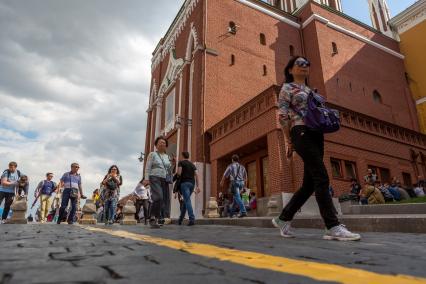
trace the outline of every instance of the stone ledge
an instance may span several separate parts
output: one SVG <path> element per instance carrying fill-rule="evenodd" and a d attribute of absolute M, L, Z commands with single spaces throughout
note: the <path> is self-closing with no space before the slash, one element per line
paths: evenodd
<path fill-rule="evenodd" d="M 413 233 L 426 233 L 426 214 L 401 215 L 394 214 L 390 215 L 371 215 L 373 216 L 360 215 L 340 216 L 340 221 L 347 226 L 350 230 L 358 232 L 390 232 Z M 220 225 L 239 226 L 252 227 L 273 228 L 271 221 L 271 217 L 258 217 L 252 218 L 248 217 L 248 218 L 239 219 L 235 218 L 218 218 L 200 219 L 196 220 L 196 225 Z M 296 228 L 305 228 L 324 229 L 324 223 L 320 217 L 296 217 L 293 222 L 293 226 Z M 173 220 L 173 224 L 177 224 L 177 220 Z"/>
<path fill-rule="evenodd" d="M 383 214 L 396 214 L 394 213 L 403 214 L 426 214 L 426 203 L 406 203 L 404 204 L 391 204 L 369 205 L 356 205 L 342 206 L 342 210 L 344 214 L 366 214 L 370 215 Z"/>

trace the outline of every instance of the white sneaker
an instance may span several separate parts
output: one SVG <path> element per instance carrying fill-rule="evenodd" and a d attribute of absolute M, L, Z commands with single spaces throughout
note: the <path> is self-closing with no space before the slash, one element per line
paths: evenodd
<path fill-rule="evenodd" d="M 5 224 L 6 222 L 6 220 L 2 220 L 1 219 L 0 224 Z"/>
<path fill-rule="evenodd" d="M 327 230 L 325 236 L 324 234 L 323 239 L 328 240 L 349 241 L 356 241 L 361 239 L 361 238 L 360 234 L 352 233 L 342 224 L 339 225 L 334 227 L 329 230 Z"/>
<path fill-rule="evenodd" d="M 284 221 L 280 219 L 278 218 L 280 217 L 275 217 L 277 218 L 273 218 L 272 221 L 273 226 L 280 229 L 280 233 L 282 237 L 287 238 L 293 238 L 295 237 L 292 231 L 291 222 L 289 221 Z"/>

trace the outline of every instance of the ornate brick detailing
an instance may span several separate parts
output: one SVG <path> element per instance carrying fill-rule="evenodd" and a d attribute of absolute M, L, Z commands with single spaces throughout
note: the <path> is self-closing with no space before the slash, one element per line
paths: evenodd
<path fill-rule="evenodd" d="M 421 134 L 421 133 L 392 124 L 349 110 L 335 105 L 331 106 L 339 110 L 342 124 L 342 126 L 358 130 L 399 142 L 415 146 L 424 148 L 426 145 L 426 135 Z"/>
<path fill-rule="evenodd" d="M 262 114 L 273 108 L 277 108 L 277 104 L 278 94 L 281 87 L 274 85 L 272 86 L 250 101 L 242 106 L 230 115 L 217 124 L 211 129 L 212 137 L 212 143 L 218 140 L 222 137 L 229 134 L 234 130 L 239 128 L 243 125 L 253 120 Z"/>
<path fill-rule="evenodd" d="M 176 40 L 183 30 L 188 19 L 194 10 L 199 1 L 200 0 L 186 0 L 178 14 L 174 22 L 169 29 L 164 38 L 163 43 L 158 46 L 155 51 L 152 60 L 152 65 L 151 67 L 153 71 L 157 66 L 165 57 L 175 45 Z"/>

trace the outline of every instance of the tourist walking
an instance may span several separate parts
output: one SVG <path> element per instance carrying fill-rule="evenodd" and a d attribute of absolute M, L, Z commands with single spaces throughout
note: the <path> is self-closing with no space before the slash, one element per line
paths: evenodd
<path fill-rule="evenodd" d="M 191 201 L 191 196 L 195 188 L 195 193 L 197 194 L 200 192 L 199 185 L 197 169 L 195 165 L 189 160 L 189 152 L 184 151 L 186 152 L 182 152 L 183 160 L 179 161 L 178 164 L 177 174 L 179 185 L 179 190 L 181 194 L 183 199 L 183 203 L 181 207 L 180 218 L 179 216 L 178 224 L 181 225 L 185 216 L 186 212 L 188 212 L 189 221 L 188 226 L 195 225 L 195 217 Z"/>
<path fill-rule="evenodd" d="M 294 195 L 282 211 L 280 216 L 272 220 L 274 226 L 279 228 L 280 232 L 283 237 L 294 237 L 291 226 L 291 222 L 297 212 L 314 192 L 318 203 L 321 215 L 325 223 L 327 229 L 324 239 L 333 240 L 359 240 L 361 235 L 352 233 L 343 225 L 338 220 L 329 191 L 329 179 L 327 171 L 323 161 L 324 151 L 324 136 L 323 131 L 306 126 L 305 118 L 307 118 L 308 110 L 308 100 L 314 99 L 320 101 L 324 100 L 308 87 L 307 82 L 310 66 L 310 62 L 304 57 L 296 56 L 289 61 L 285 69 L 285 81 L 279 95 L 279 119 L 284 135 L 284 141 L 286 150 L 287 158 L 291 160 L 294 150 L 302 158 L 304 166 L 304 172 L 303 183 L 301 187 Z"/>
<path fill-rule="evenodd" d="M 109 169 L 107 175 L 103 178 L 102 184 L 104 187 L 104 215 L 105 225 L 112 225 L 114 222 L 116 213 L 117 205 L 119 199 L 120 187 L 122 184 L 122 177 L 120 174 L 119 168 L 115 165 L 112 165 Z"/>
<path fill-rule="evenodd" d="M 35 195 L 36 201 L 39 197 L 40 199 L 40 205 L 41 209 L 40 216 L 40 222 L 42 223 L 46 222 L 46 219 L 50 209 L 51 209 L 52 203 L 52 198 L 51 198 L 53 193 L 56 192 L 56 186 L 55 182 L 52 181 L 53 177 L 53 173 L 47 173 L 46 175 L 46 179 L 42 181 L 40 181 L 35 191 Z"/>
<path fill-rule="evenodd" d="M 136 210 L 135 217 L 139 224 L 141 220 L 140 215 L 140 210 L 143 209 L 144 221 L 145 225 L 147 225 L 149 217 L 149 210 L 151 195 L 150 191 L 149 186 L 145 186 L 143 185 L 144 179 L 142 179 L 137 185 L 134 190 L 133 194 L 136 196 L 136 200 L 135 204 Z"/>
<path fill-rule="evenodd" d="M 4 170 L 1 176 L 0 193 L 0 205 L 4 201 L 4 206 L 2 215 L 0 223 L 5 223 L 9 213 L 11 204 L 12 204 L 14 199 L 18 184 L 21 174 L 19 170 L 17 170 L 17 163 L 12 161 L 8 164 L 8 169 Z"/>
<path fill-rule="evenodd" d="M 246 217 L 247 215 L 246 209 L 242 201 L 241 196 L 242 190 L 246 187 L 247 179 L 247 173 L 245 167 L 239 163 L 239 156 L 235 154 L 232 157 L 232 162 L 227 168 L 224 173 L 220 182 L 220 186 L 223 187 L 224 185 L 225 179 L 229 178 L 231 185 L 231 194 L 233 195 L 234 205 L 237 204 L 239 208 L 240 213 L 238 217 L 241 218 Z M 233 213 L 232 211 L 231 216 L 232 218 Z"/>
<path fill-rule="evenodd" d="M 67 221 L 69 225 L 74 223 L 77 206 L 77 201 L 79 198 L 86 199 L 86 198 L 83 194 L 82 184 L 82 180 L 80 175 L 78 172 L 80 167 L 78 163 L 72 163 L 70 172 L 65 172 L 60 180 L 59 188 L 63 188 L 62 193 L 62 197 L 61 206 L 59 212 L 59 216 L 56 224 L 60 224 L 62 220 L 66 218 L 66 210 L 68 206 L 69 202 L 71 202 L 71 208 L 68 213 Z"/>
<path fill-rule="evenodd" d="M 169 184 L 172 183 L 171 166 L 171 162 L 166 152 L 168 145 L 168 141 L 163 137 L 161 136 L 156 138 L 154 144 L 157 150 L 149 153 L 145 168 L 145 179 L 143 183 L 144 186 L 150 186 L 152 201 L 150 212 L 150 224 L 152 228 L 159 228 L 162 222 L 160 221 L 161 215 L 161 211 L 164 205 L 163 198 L 169 196 Z"/>

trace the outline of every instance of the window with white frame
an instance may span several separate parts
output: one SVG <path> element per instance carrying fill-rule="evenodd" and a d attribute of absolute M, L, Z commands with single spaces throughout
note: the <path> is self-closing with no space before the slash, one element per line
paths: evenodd
<path fill-rule="evenodd" d="M 165 130 L 164 128 L 165 133 L 167 133 L 174 128 L 175 116 L 175 89 L 173 89 L 166 98 L 165 103 Z"/>

